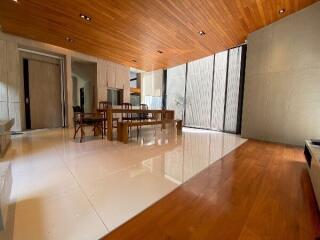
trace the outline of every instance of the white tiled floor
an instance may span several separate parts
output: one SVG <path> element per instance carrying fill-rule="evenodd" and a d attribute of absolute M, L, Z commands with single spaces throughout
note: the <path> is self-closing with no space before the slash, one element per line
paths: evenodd
<path fill-rule="evenodd" d="M 75 142 L 72 138 L 72 130 L 61 129 L 32 131 L 20 136 L 14 137 L 12 144 L 3 161 L 11 161 L 13 165 L 13 178 L 12 203 L 15 208 L 14 219 L 13 240 L 45 240 L 49 239 L 62 240 L 93 240 L 101 237 L 155 202 L 203 169 L 244 142 L 239 136 L 214 132 L 191 129 L 184 129 L 183 136 L 178 137 L 170 132 L 158 130 L 155 137 L 152 128 L 143 130 L 143 138 L 138 141 L 134 138 L 128 145 L 89 137 L 82 144 Z"/>

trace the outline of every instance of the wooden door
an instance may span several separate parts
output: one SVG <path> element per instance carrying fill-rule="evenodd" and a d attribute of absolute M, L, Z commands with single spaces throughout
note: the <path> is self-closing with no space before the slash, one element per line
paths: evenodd
<path fill-rule="evenodd" d="M 60 69 L 60 65 L 36 60 L 29 60 L 29 85 L 30 107 L 31 129 L 52 128 L 58 127 L 62 127 L 62 111 L 61 92 Z"/>

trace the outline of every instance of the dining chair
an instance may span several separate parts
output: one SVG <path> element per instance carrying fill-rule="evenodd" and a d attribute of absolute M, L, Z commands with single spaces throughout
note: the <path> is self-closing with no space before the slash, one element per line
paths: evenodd
<path fill-rule="evenodd" d="M 105 124 L 104 131 L 106 131 L 107 127 L 107 110 L 111 108 L 112 108 L 112 103 L 107 101 L 100 101 L 99 104 L 99 109 L 105 110 L 103 111 L 103 115 L 105 119 Z M 113 117 L 112 120 L 112 126 L 113 128 L 117 128 L 119 119 L 118 117 Z M 115 122 L 115 126 L 114 124 Z"/>
<path fill-rule="evenodd" d="M 139 113 L 139 120 L 146 120 L 150 119 L 149 114 L 150 113 Z M 140 109 L 143 110 L 148 110 L 148 105 L 146 104 L 140 104 Z"/>
<path fill-rule="evenodd" d="M 104 119 L 103 114 L 99 113 L 83 113 L 80 106 L 75 106 L 73 107 L 74 115 L 74 119 L 73 117 L 74 125 L 74 139 L 75 139 L 79 129 L 81 133 L 80 142 L 81 143 L 85 134 L 83 129 L 87 126 L 93 126 L 94 137 L 95 135 L 96 137 L 97 130 L 101 129 L 101 135 L 103 140 L 104 136 Z"/>
<path fill-rule="evenodd" d="M 154 114 L 153 113 L 151 117 L 150 114 L 146 112 L 142 112 L 144 113 L 139 113 L 139 120 L 142 121 L 147 121 L 151 120 L 152 122 L 152 120 L 156 121 L 157 119 L 156 120 L 156 115 Z M 140 104 L 140 110 L 147 110 L 149 109 L 147 104 Z M 154 131 L 154 135 L 156 135 L 156 125 L 153 125 Z M 141 134 L 141 130 L 142 126 L 141 124 L 138 134 Z"/>
<path fill-rule="evenodd" d="M 129 112 L 124 112 L 122 113 L 121 114 L 121 120 L 124 121 L 131 122 L 135 120 L 139 120 L 139 116 L 135 116 L 133 113 Z M 125 102 L 121 104 L 121 109 L 128 110 L 132 110 L 132 104 L 130 103 Z M 137 139 L 139 135 L 139 126 L 137 126 Z M 128 129 L 129 133 L 131 133 L 131 125 Z"/>
<path fill-rule="evenodd" d="M 108 109 L 108 107 L 112 107 L 112 103 L 107 101 L 100 101 L 99 104 L 99 109 Z"/>
<path fill-rule="evenodd" d="M 132 115 L 132 113 L 130 112 L 122 112 L 121 115 L 121 120 L 124 121 L 131 121 L 133 120 Z M 121 104 L 121 109 L 128 110 L 132 110 L 132 104 L 130 103 L 125 102 Z"/>

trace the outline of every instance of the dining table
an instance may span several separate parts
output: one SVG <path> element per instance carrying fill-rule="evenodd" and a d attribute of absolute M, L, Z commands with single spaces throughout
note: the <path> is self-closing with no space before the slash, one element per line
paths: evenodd
<path fill-rule="evenodd" d="M 158 109 L 130 109 L 112 108 L 109 108 L 105 109 L 97 109 L 98 112 L 104 112 L 106 117 L 105 120 L 106 120 L 107 128 L 107 139 L 111 141 L 113 140 L 113 123 L 112 125 L 113 119 L 113 115 L 116 114 L 121 114 L 125 113 L 130 114 L 137 114 L 135 115 L 144 114 L 142 115 L 147 114 L 160 115 L 160 120 L 156 123 L 162 124 L 162 128 L 165 128 L 165 124 L 170 121 L 174 121 L 174 110 Z M 147 125 L 147 122 L 141 122 L 141 125 Z M 150 120 L 150 124 L 154 124 L 151 122 Z"/>

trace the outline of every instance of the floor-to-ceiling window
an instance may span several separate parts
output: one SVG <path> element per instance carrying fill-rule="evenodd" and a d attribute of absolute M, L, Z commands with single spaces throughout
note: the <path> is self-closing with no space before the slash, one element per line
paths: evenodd
<path fill-rule="evenodd" d="M 182 64 L 182 65 L 167 69 L 167 93 L 166 91 L 167 96 L 166 100 L 167 108 L 175 111 L 175 117 L 178 119 L 183 119 L 184 117 L 184 110 L 185 92 L 185 88 L 186 68 L 186 64 Z"/>
<path fill-rule="evenodd" d="M 239 106 L 239 99 L 242 101 L 239 96 L 240 92 L 241 72 L 241 68 L 242 48 L 235 48 L 230 50 L 229 51 L 229 59 L 227 84 L 226 99 L 224 123 L 224 131 L 231 132 L 237 132 L 237 128 L 239 119 Z"/>
<path fill-rule="evenodd" d="M 211 129 L 222 130 L 223 130 L 224 114 L 225 103 L 226 81 L 227 76 L 228 56 L 228 51 L 224 51 L 224 52 L 217 53 L 215 56 L 214 72 L 213 81 L 213 95 L 212 99 L 211 120 Z"/>
<path fill-rule="evenodd" d="M 188 67 L 186 87 L 185 115 L 185 125 L 188 126 L 202 128 L 210 128 L 210 120 L 211 104 L 213 72 L 213 68 L 214 56 L 210 56 L 205 58 L 204 58 L 188 63 Z"/>
<path fill-rule="evenodd" d="M 239 132 L 239 127 L 241 119 L 241 109 L 244 72 L 243 71 L 245 58 L 244 57 L 245 51 L 243 50 L 246 46 L 241 46 L 220 53 L 181 65 L 167 69 L 167 108 L 175 110 L 176 114 L 176 118 L 183 120 L 185 126 L 223 131 L 235 133 Z"/>

